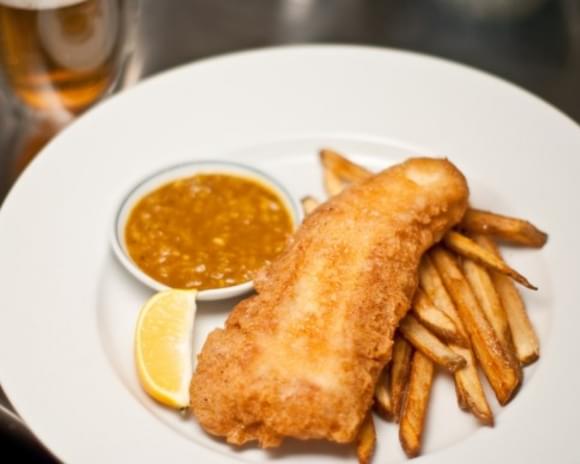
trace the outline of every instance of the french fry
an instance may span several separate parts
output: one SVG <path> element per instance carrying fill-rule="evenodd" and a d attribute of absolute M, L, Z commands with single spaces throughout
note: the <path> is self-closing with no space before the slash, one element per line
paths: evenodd
<path fill-rule="evenodd" d="M 320 152 L 320 158 L 323 166 L 334 173 L 338 178 L 345 182 L 354 183 L 362 181 L 372 176 L 372 172 L 361 166 L 349 160 L 344 156 L 333 150 L 329 149 L 322 149 Z"/>
<path fill-rule="evenodd" d="M 548 235 L 526 220 L 505 216 L 490 212 L 474 209 L 468 209 L 460 224 L 460 228 L 473 233 L 491 235 L 502 240 L 520 245 L 534 247 L 540 247 L 544 246 L 548 239 Z"/>
<path fill-rule="evenodd" d="M 519 283 L 530 289 L 537 290 L 537 288 L 529 282 L 526 278 L 510 267 L 500 258 L 482 247 L 472 240 L 459 232 L 453 231 L 449 231 L 444 238 L 444 242 L 447 247 L 462 256 L 473 260 L 481 264 L 490 269 L 497 271 L 510 277 Z"/>
<path fill-rule="evenodd" d="M 452 299 L 466 329 L 468 331 L 473 348 L 483 370 L 500 404 L 505 405 L 514 395 L 521 382 L 521 367 L 514 364 L 493 330 L 455 259 L 449 252 L 438 246 L 430 253 L 435 265 L 449 294 Z"/>
<path fill-rule="evenodd" d="M 412 362 L 408 388 L 404 404 L 401 415 L 399 434 L 400 442 L 407 456 L 412 457 L 416 456 L 420 453 L 422 436 L 434 373 L 434 366 L 433 362 L 419 351 L 415 351 Z"/>
<path fill-rule="evenodd" d="M 495 272 L 491 272 L 491 278 L 505 311 L 510 328 L 517 358 L 524 365 L 528 365 L 534 362 L 538 359 L 540 354 L 539 339 L 528 316 L 523 299 L 513 282 L 505 276 Z M 490 251 L 493 252 L 496 256 L 500 256 L 499 251 L 493 241 L 486 241 L 481 243 Z"/>
<path fill-rule="evenodd" d="M 435 306 L 445 313 L 454 323 L 461 336 L 466 340 L 468 336 L 467 333 L 451 299 L 445 288 L 437 270 L 428 255 L 424 255 L 419 270 L 419 274 L 420 286 L 431 300 Z"/>
<path fill-rule="evenodd" d="M 463 387 L 457 380 L 457 374 L 468 367 L 467 360 L 466 361 L 466 367 L 460 370 L 453 374 L 455 388 L 457 401 L 459 407 L 462 411 L 470 412 L 470 408 L 467 401 L 465 389 Z M 455 352 L 453 345 L 450 345 L 450 348 Z"/>
<path fill-rule="evenodd" d="M 375 408 L 379 414 L 389 421 L 394 417 L 392 399 L 390 387 L 390 364 L 385 366 L 378 379 L 375 387 L 374 400 Z"/>
<path fill-rule="evenodd" d="M 452 351 L 466 359 L 466 366 L 454 373 L 454 380 L 459 407 L 465 410 L 470 410 L 483 424 L 493 425 L 493 414 L 490 408 L 480 381 L 475 360 L 471 348 L 459 346 L 450 342 L 449 347 Z M 451 319 L 455 322 L 456 326 L 463 336 L 468 337 L 463 324 L 437 270 L 434 266 L 430 258 L 427 254 L 423 259 L 420 269 L 420 283 L 425 292 L 430 295 L 435 304 Z"/>
<path fill-rule="evenodd" d="M 414 347 L 434 362 L 452 373 L 465 366 L 465 359 L 453 352 L 434 335 L 427 329 L 411 314 L 407 314 L 401 321 L 399 325 L 399 331 Z"/>
<path fill-rule="evenodd" d="M 466 366 L 454 373 L 454 379 L 459 406 L 462 409 L 471 411 L 483 424 L 492 426 L 494 423 L 494 417 L 486 398 L 479 376 L 477 369 L 476 361 L 470 348 L 461 347 L 456 345 L 450 345 L 450 348 L 466 360 Z"/>
<path fill-rule="evenodd" d="M 390 375 L 391 385 L 391 394 L 393 417 L 396 422 L 399 422 L 402 403 L 407 384 L 410 371 L 413 349 L 409 342 L 397 333 L 394 341 Z"/>
<path fill-rule="evenodd" d="M 457 345 L 468 346 L 469 344 L 465 336 L 461 334 L 455 324 L 443 311 L 436 307 L 424 291 L 418 288 L 415 295 L 412 306 L 413 313 L 421 323 L 436 335 L 443 340 L 456 343 Z"/>
<path fill-rule="evenodd" d="M 359 464 L 369 464 L 373 455 L 376 442 L 376 433 L 373 418 L 371 412 L 369 411 L 359 431 L 357 439 L 357 455 Z"/>
<path fill-rule="evenodd" d="M 323 166 L 323 181 L 324 187 L 328 197 L 332 197 L 339 194 L 345 188 L 345 184 L 338 178 L 334 172 L 327 168 Z"/>
<path fill-rule="evenodd" d="M 304 216 L 308 216 L 313 211 L 320 205 L 320 201 L 314 197 L 309 195 L 304 197 L 301 200 L 301 204 L 304 215 Z"/>
<path fill-rule="evenodd" d="M 462 266 L 465 275 L 483 311 L 507 353 L 511 355 L 515 353 L 511 331 L 505 310 L 502 305 L 501 301 L 492 281 L 491 277 L 487 270 L 480 265 L 469 259 L 463 259 Z M 480 245 L 486 247 L 485 244 L 491 238 L 483 236 L 478 236 L 473 239 Z"/>

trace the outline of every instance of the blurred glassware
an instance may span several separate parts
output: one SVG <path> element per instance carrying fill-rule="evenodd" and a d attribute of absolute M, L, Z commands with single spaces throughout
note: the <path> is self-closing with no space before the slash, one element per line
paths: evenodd
<path fill-rule="evenodd" d="M 14 162 L 15 169 L 18 173 L 47 141 L 76 116 L 117 88 L 122 81 L 124 71 L 135 47 L 138 6 L 138 0 L 0 0 L 0 65 L 13 109 L 18 114 L 22 133 L 17 145 L 24 153 Z"/>
<path fill-rule="evenodd" d="M 539 10 L 548 0 L 438 0 L 462 14 L 476 19 L 487 20 L 511 20 L 520 19 L 529 16 Z"/>

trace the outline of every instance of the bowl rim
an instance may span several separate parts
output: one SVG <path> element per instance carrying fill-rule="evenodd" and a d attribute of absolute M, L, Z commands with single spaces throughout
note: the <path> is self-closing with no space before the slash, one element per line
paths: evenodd
<path fill-rule="evenodd" d="M 121 197 L 117 204 L 112 227 L 111 245 L 118 260 L 131 275 L 146 286 L 156 291 L 164 291 L 172 288 L 148 275 L 132 260 L 127 251 L 126 245 L 122 237 L 129 214 L 137 201 L 161 186 L 175 180 L 204 172 L 204 165 L 209 173 L 225 173 L 242 177 L 246 174 L 248 178 L 262 182 L 278 195 L 289 211 L 292 220 L 293 232 L 298 228 L 303 216 L 299 201 L 280 181 L 273 176 L 255 167 L 234 161 L 218 159 L 201 159 L 187 161 L 166 166 L 154 171 L 132 185 Z M 254 287 L 253 280 L 222 288 L 201 290 L 197 292 L 197 301 L 212 301 L 235 297 L 250 292 Z M 192 168 L 192 172 L 167 176 L 174 171 L 186 170 Z M 156 179 L 160 179 L 159 183 L 141 192 L 147 184 L 155 181 Z"/>

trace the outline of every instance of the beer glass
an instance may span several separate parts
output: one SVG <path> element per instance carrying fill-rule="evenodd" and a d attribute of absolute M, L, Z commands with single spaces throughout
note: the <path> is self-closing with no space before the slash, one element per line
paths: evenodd
<path fill-rule="evenodd" d="M 114 86 L 122 70 L 128 51 L 127 42 L 135 25 L 127 17 L 134 2 L 126 0 L 0 0 L 0 63 L 4 70 L 6 80 L 14 93 L 25 105 L 38 110 L 64 110 L 74 113 L 79 113 L 108 93 Z"/>
<path fill-rule="evenodd" d="M 134 47 L 138 8 L 138 0 L 0 0 L 0 70 L 14 107 L 28 126 L 28 146 L 25 140 L 20 149 L 32 156 L 56 132 L 74 117 L 118 87 Z M 25 165 L 28 160 L 20 161 L 20 165 Z"/>

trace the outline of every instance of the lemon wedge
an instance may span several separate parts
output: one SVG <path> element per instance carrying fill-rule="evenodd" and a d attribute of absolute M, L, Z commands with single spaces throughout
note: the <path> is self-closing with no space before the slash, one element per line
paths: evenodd
<path fill-rule="evenodd" d="M 141 310 L 137 325 L 135 339 L 135 353 L 138 375 L 142 386 L 147 393 L 156 400 L 165 405 L 178 409 L 186 408 L 189 404 L 189 384 L 192 375 L 193 353 L 193 328 L 196 309 L 196 290 L 168 290 L 156 294 L 147 301 Z"/>

